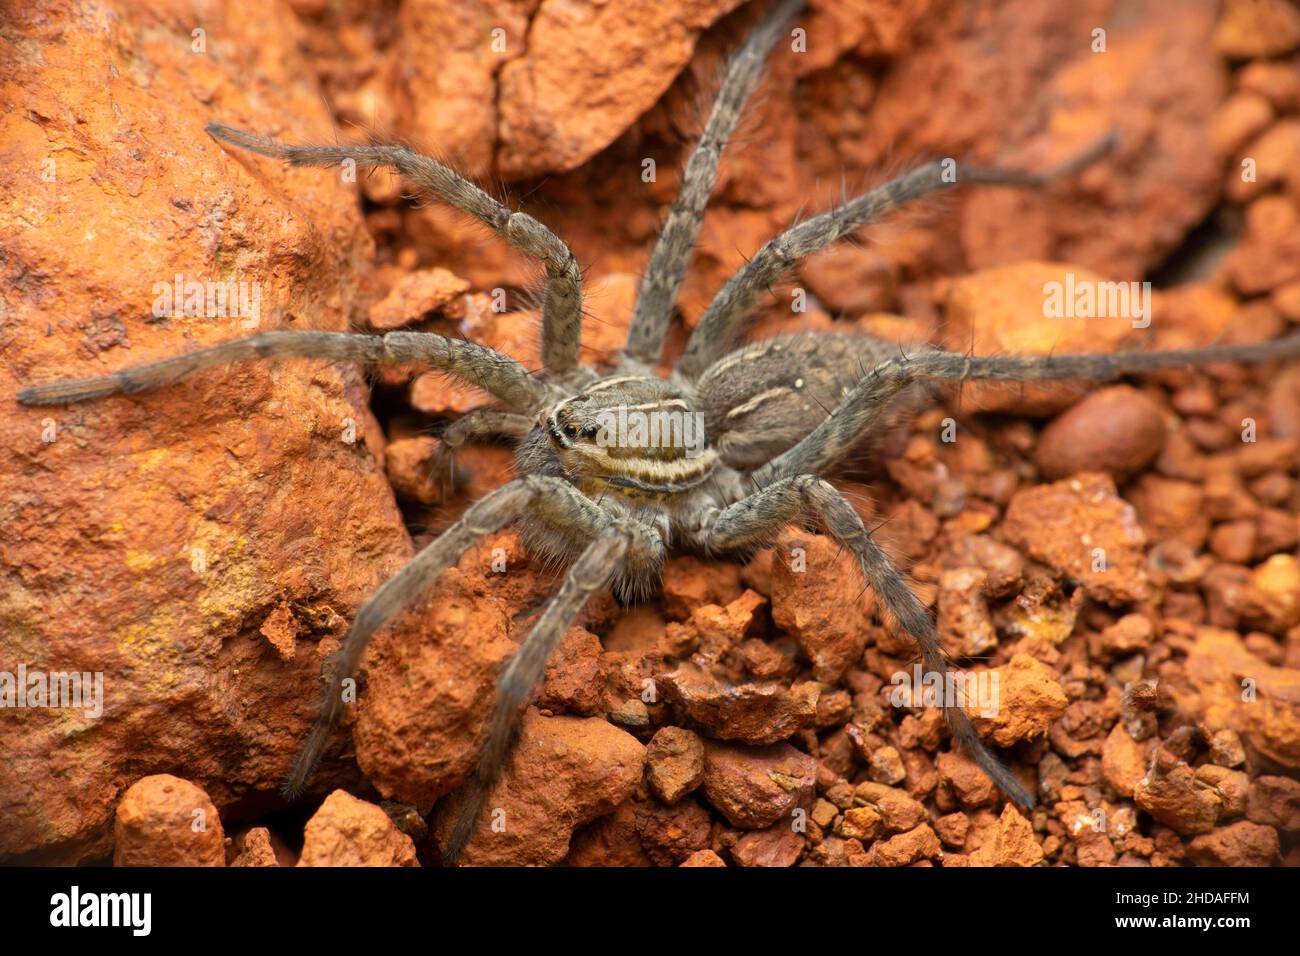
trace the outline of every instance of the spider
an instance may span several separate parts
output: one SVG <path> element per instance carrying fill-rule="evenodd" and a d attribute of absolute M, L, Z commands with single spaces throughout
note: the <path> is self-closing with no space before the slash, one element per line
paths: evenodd
<path fill-rule="evenodd" d="M 535 376 L 510 357 L 480 345 L 431 333 L 393 331 L 383 335 L 303 331 L 266 332 L 93 378 L 41 384 L 23 389 L 17 399 L 27 406 L 80 401 L 160 387 L 203 369 L 244 360 L 302 357 L 372 364 L 426 364 L 484 389 L 498 404 L 465 414 L 444 436 L 448 448 L 476 439 L 513 438 L 519 476 L 480 499 L 360 607 L 325 683 L 319 713 L 284 786 L 289 797 L 304 789 L 344 708 L 343 681 L 355 673 L 372 636 L 474 543 L 508 525 L 519 524 L 529 551 L 568 565 L 562 584 L 501 675 L 482 751 L 442 854 L 453 863 L 470 838 L 509 752 L 518 719 L 537 688 L 547 659 L 590 597 L 608 586 L 625 602 L 652 591 L 670 548 L 706 555 L 740 555 L 770 543 L 790 521 L 814 517 L 852 557 L 883 607 L 917 643 L 924 670 L 945 675 L 949 666 L 929 614 L 843 495 L 821 476 L 890 420 L 927 382 L 1089 380 L 1223 361 L 1250 362 L 1300 355 L 1300 333 L 1269 343 L 1163 352 L 989 358 L 928 349 L 900 350 L 868 336 L 838 334 L 785 335 L 741 346 L 744 321 L 764 291 L 800 260 L 913 200 L 962 184 L 1032 187 L 1086 167 L 1114 145 L 1109 137 L 1052 170 L 1033 173 L 930 162 L 792 227 L 765 244 L 716 294 L 667 378 L 655 372 L 680 285 L 690 260 L 722 153 L 771 51 L 802 9 L 802 0 L 780 0 L 728 61 L 714 105 L 644 274 L 624 349 L 600 371 L 578 364 L 583 274 L 568 246 L 534 217 L 509 209 L 445 164 L 400 145 L 289 145 L 216 123 L 206 128 L 221 143 L 299 166 L 327 167 L 345 163 L 395 169 L 419 189 L 476 218 L 542 265 L 546 275 L 540 335 L 544 370 Z M 964 709 L 949 704 L 944 710 L 954 738 L 1012 802 L 1031 809 L 1036 798 L 981 741 Z M 624 426 L 633 416 L 669 423 L 655 441 Z M 839 400 L 829 411 L 815 397 L 828 395 Z"/>

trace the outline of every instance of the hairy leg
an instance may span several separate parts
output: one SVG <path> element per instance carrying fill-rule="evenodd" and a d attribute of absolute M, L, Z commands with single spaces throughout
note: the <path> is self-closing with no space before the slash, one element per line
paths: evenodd
<path fill-rule="evenodd" d="M 708 307 L 689 340 L 676 370 L 688 379 L 694 379 L 736 345 L 744 322 L 762 294 L 800 259 L 822 249 L 868 223 L 875 222 L 907 202 L 965 183 L 1033 187 L 1088 166 L 1114 147 L 1109 135 L 1068 161 L 1039 174 L 972 167 L 961 164 L 950 166 L 948 160 L 932 161 L 830 211 L 797 224 L 764 245 L 720 290 Z"/>
<path fill-rule="evenodd" d="M 119 394 L 131 394 L 170 384 L 196 371 L 251 359 L 311 358 L 382 365 L 420 364 L 435 367 L 481 388 L 519 412 L 532 412 L 547 402 L 552 394 L 551 388 L 530 377 L 526 369 L 516 361 L 487 347 L 430 333 L 391 332 L 382 336 L 336 332 L 285 331 L 264 333 L 203 348 L 185 354 L 86 379 L 64 380 L 28 387 L 17 393 L 20 404 L 44 405 L 87 400 Z"/>
<path fill-rule="evenodd" d="M 561 376 L 577 368 L 581 329 L 581 269 L 567 245 L 538 220 L 526 214 L 513 211 L 449 167 L 428 156 L 395 144 L 314 146 L 281 144 L 275 140 L 212 122 L 206 128 L 210 135 L 230 145 L 299 166 L 328 167 L 350 161 L 358 165 L 392 167 L 416 185 L 478 220 L 514 246 L 540 262 L 548 275 L 542 315 L 542 358 L 547 369 Z"/>
<path fill-rule="evenodd" d="M 536 691 L 548 659 L 590 597 L 609 584 L 631 551 L 662 549 L 662 541 L 651 528 L 634 522 L 616 521 L 607 525 L 571 566 L 560 589 L 510 661 L 499 680 L 497 700 L 487 725 L 487 736 L 474 776 L 455 802 L 455 819 L 442 856 L 447 863 L 454 862 L 471 838 L 486 801 L 505 764 L 519 718 Z"/>
<path fill-rule="evenodd" d="M 1182 350 L 1012 357 L 979 357 L 943 351 L 925 351 L 885 362 L 868 372 L 828 417 L 800 442 L 753 473 L 752 480 L 761 488 L 792 475 L 823 471 L 834 464 L 878 425 L 881 415 L 899 393 L 920 380 L 1018 382 L 1068 380 L 1073 379 L 1103 381 L 1126 375 L 1164 369 L 1193 367 L 1222 362 L 1247 363 L 1300 357 L 1300 332 L 1266 343 Z"/>
<path fill-rule="evenodd" d="M 302 792 L 322 753 L 332 731 L 344 711 L 344 681 L 353 678 L 372 635 L 431 584 L 436 577 L 476 542 L 529 512 L 580 528 L 595 536 L 607 520 L 601 511 L 575 488 L 558 478 L 532 477 L 517 479 L 495 490 L 468 508 L 460 519 L 415 556 L 411 562 L 381 586 L 359 611 L 332 665 L 332 673 L 323 692 L 319 713 L 284 785 L 285 795 L 294 796 Z"/>
<path fill-rule="evenodd" d="M 434 474 L 446 473 L 452 484 L 456 484 L 455 463 L 455 452 L 467 442 L 480 442 L 500 437 L 522 439 L 533 428 L 533 420 L 527 416 L 490 409 L 473 409 L 463 415 L 445 428 L 439 437 L 439 443 L 431 461 L 431 469 Z"/>
<path fill-rule="evenodd" d="M 719 161 L 746 102 L 761 78 L 764 60 L 797 12 L 804 6 L 804 0 L 781 0 L 754 30 L 727 63 L 724 79 L 703 133 L 688 162 L 678 196 L 665 223 L 643 278 L 624 351 L 625 357 L 651 367 L 657 362 L 676 298 L 701 227 L 704 208 L 716 184 Z"/>
<path fill-rule="evenodd" d="M 710 549 L 735 551 L 769 541 L 785 524 L 810 509 L 820 517 L 833 537 L 853 554 L 880 602 L 906 631 L 917 640 L 925 670 L 944 676 L 950 668 L 930 615 L 913 594 L 903 576 L 869 534 L 856 511 L 831 484 L 813 475 L 804 474 L 783 479 L 718 512 L 704 542 Z M 984 770 L 1006 796 L 1025 809 L 1035 806 L 1035 798 L 980 740 L 965 710 L 954 702 L 946 700 L 945 715 L 954 736 L 964 751 Z"/>

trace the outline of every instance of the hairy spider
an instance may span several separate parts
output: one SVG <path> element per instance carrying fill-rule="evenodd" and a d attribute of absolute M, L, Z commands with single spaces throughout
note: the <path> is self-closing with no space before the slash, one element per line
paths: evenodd
<path fill-rule="evenodd" d="M 622 355 L 599 371 L 578 364 L 583 274 L 570 249 L 540 221 L 506 207 L 444 164 L 399 145 L 288 145 L 219 124 L 208 125 L 209 134 L 232 146 L 301 166 L 327 167 L 345 162 L 395 169 L 419 188 L 476 218 L 545 267 L 541 341 L 544 370 L 536 375 L 493 349 L 431 333 L 367 334 L 271 331 L 91 379 L 53 382 L 23 389 L 18 401 L 30 405 L 77 401 L 156 388 L 202 369 L 248 359 L 303 357 L 372 364 L 426 364 L 485 389 L 500 405 L 466 414 L 446 435 L 446 445 L 501 435 L 516 440 L 519 477 L 485 496 L 379 589 L 360 609 L 334 663 L 316 721 L 285 784 L 290 795 L 304 788 L 344 707 L 341 683 L 356 671 L 372 635 L 483 536 L 517 522 L 531 551 L 569 565 L 561 587 L 502 673 L 482 753 L 443 853 L 452 862 L 467 843 L 507 756 L 518 719 L 539 684 L 546 660 L 590 596 L 609 585 L 624 600 L 652 590 L 669 547 L 709 555 L 746 553 L 770 541 L 787 522 L 813 516 L 851 554 L 882 605 L 916 641 L 925 670 L 946 673 L 947 662 L 929 614 L 841 493 L 821 476 L 876 430 L 927 381 L 1110 379 L 1130 373 L 1224 361 L 1250 362 L 1300 355 L 1300 333 L 1271 343 L 1167 352 L 983 358 L 922 348 L 903 352 L 870 337 L 833 334 L 783 336 L 739 347 L 744 321 L 766 289 L 800 260 L 913 200 L 960 183 L 1029 187 L 1078 170 L 1111 148 L 1109 138 L 1053 170 L 1035 173 L 929 163 L 789 229 L 764 245 L 715 295 L 667 379 L 654 372 L 724 148 L 770 52 L 802 7 L 802 0 L 781 0 L 730 59 L 715 102 L 644 276 Z M 946 706 L 953 737 L 1011 800 L 1028 809 L 1036 798 L 981 742 L 963 708 Z M 653 440 L 622 427 L 632 415 L 669 422 L 669 441 Z M 816 396 L 831 396 L 838 403 L 827 412 Z M 704 423 L 691 441 L 692 422 Z"/>

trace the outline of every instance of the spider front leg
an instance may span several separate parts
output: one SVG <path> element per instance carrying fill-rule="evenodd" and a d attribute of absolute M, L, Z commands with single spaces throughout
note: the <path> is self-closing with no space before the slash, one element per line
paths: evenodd
<path fill-rule="evenodd" d="M 488 392 L 516 411 L 533 412 L 552 396 L 552 389 L 531 377 L 526 369 L 513 359 L 484 346 L 431 333 L 391 332 L 382 336 L 318 331 L 275 331 L 218 344 L 162 360 L 126 368 L 111 374 L 84 379 L 55 381 L 22 389 L 16 398 L 24 405 L 45 405 L 88 400 L 119 394 L 133 394 L 170 384 L 201 370 L 253 359 L 310 358 L 381 365 L 421 364 L 440 369 Z"/>
<path fill-rule="evenodd" d="M 301 793 L 319 760 L 330 735 L 344 710 L 343 682 L 353 677 L 371 638 L 392 617 L 421 593 L 437 576 L 479 540 L 528 513 L 558 525 L 573 527 L 594 537 L 608 520 L 604 513 L 573 486 L 557 478 L 534 476 L 511 481 L 470 506 L 461 518 L 415 556 L 402 570 L 385 582 L 360 609 L 333 663 L 332 672 L 324 690 L 318 715 L 283 787 L 285 795 L 292 798 Z"/>
<path fill-rule="evenodd" d="M 718 512 L 704 536 L 704 545 L 714 551 L 735 551 L 767 542 L 786 524 L 810 509 L 818 515 L 836 541 L 853 554 L 878 599 L 905 631 L 917 639 L 924 668 L 945 678 L 949 665 L 930 615 L 908 587 L 904 577 L 870 535 L 856 511 L 834 486 L 814 475 L 804 474 L 779 480 Z M 1035 798 L 981 741 L 964 709 L 956 701 L 946 701 L 945 713 L 951 732 L 963 750 L 977 763 L 1007 797 L 1026 810 L 1035 806 Z"/>
<path fill-rule="evenodd" d="M 467 412 L 444 429 L 439 437 L 439 443 L 432 457 L 430 469 L 435 475 L 445 472 L 452 487 L 458 484 L 455 457 L 456 451 L 467 442 L 477 442 L 504 437 L 518 440 L 527 435 L 533 424 L 532 419 L 526 416 L 492 409 L 474 409 Z"/>
<path fill-rule="evenodd" d="M 542 315 L 542 358 L 547 370 L 561 377 L 578 368 L 582 305 L 581 270 L 569 247 L 540 221 L 526 214 L 512 210 L 448 166 L 418 152 L 393 144 L 355 145 L 290 145 L 218 123 L 207 124 L 206 131 L 216 139 L 241 149 L 280 160 L 294 166 L 329 167 L 347 162 L 368 167 L 388 166 L 453 207 L 467 213 L 542 265 L 547 276 Z"/>
<path fill-rule="evenodd" d="M 504 767 L 519 717 L 536 692 L 549 657 L 591 596 L 608 585 L 626 563 L 658 563 L 664 546 L 657 532 L 639 522 L 620 520 L 608 523 L 568 570 L 563 584 L 507 666 L 499 680 L 497 699 L 487 725 L 487 737 L 473 778 L 453 803 L 454 822 L 442 853 L 445 861 L 453 864 L 471 838 L 487 798 Z"/>

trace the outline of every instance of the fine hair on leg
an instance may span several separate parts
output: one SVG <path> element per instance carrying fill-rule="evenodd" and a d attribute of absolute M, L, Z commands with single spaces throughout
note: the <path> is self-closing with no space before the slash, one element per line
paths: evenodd
<path fill-rule="evenodd" d="M 213 137 L 232 146 L 286 162 L 291 166 L 330 167 L 349 162 L 362 166 L 391 167 L 417 186 L 476 219 L 542 265 L 547 277 L 542 310 L 542 358 L 546 369 L 559 376 L 577 369 L 582 315 L 581 269 L 568 246 L 540 221 L 525 213 L 513 211 L 452 168 L 428 156 L 397 144 L 348 145 L 291 145 L 221 124 L 209 123 L 205 130 Z"/>
<path fill-rule="evenodd" d="M 809 509 L 819 516 L 834 539 L 852 554 L 879 601 L 904 631 L 916 639 L 926 671 L 946 677 L 950 667 L 929 613 L 908 587 L 905 577 L 873 539 L 855 510 L 835 487 L 814 475 L 803 474 L 779 480 L 718 513 L 705 538 L 711 550 L 735 551 L 769 541 L 784 525 Z M 1003 793 L 1022 808 L 1031 809 L 1037 799 L 982 742 L 959 701 L 945 700 L 944 710 L 950 729 L 964 751 L 985 771 Z"/>
<path fill-rule="evenodd" d="M 678 195 L 660 233 L 640 287 L 624 351 L 626 357 L 649 366 L 657 362 L 679 290 L 702 226 L 704 209 L 715 186 L 720 159 L 749 98 L 760 81 L 766 58 L 795 15 L 804 7 L 804 0 L 780 0 L 728 60 L 721 86 L 702 135 L 688 161 Z"/>

